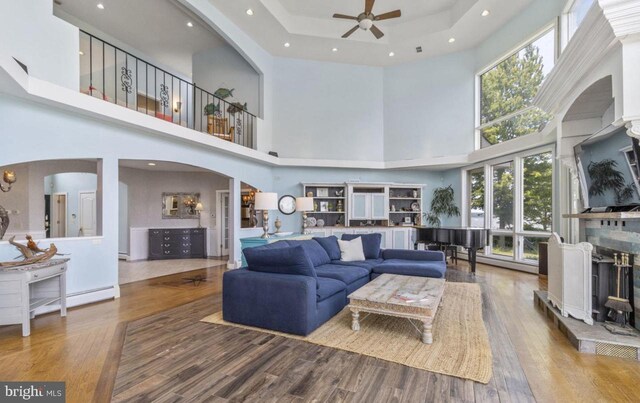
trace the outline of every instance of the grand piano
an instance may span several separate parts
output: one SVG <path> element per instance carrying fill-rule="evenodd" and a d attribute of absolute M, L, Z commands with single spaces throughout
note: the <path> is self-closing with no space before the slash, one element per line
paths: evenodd
<path fill-rule="evenodd" d="M 488 229 L 480 228 L 458 227 L 436 227 L 416 226 L 416 238 L 414 247 L 417 249 L 418 243 L 426 243 L 424 244 L 434 243 L 442 245 L 450 245 L 461 246 L 467 249 L 471 272 L 475 274 L 476 266 L 476 258 L 477 250 L 485 247 L 490 238 Z"/>

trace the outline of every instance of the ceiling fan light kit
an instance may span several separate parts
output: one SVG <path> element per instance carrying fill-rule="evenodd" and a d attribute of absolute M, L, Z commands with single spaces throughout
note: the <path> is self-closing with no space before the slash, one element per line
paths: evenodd
<path fill-rule="evenodd" d="M 357 16 L 351 16 L 343 14 L 334 14 L 332 18 L 354 20 L 358 22 L 358 24 L 343 35 L 342 38 L 347 38 L 355 32 L 359 28 L 366 31 L 370 31 L 378 40 L 385 35 L 373 22 L 401 17 L 401 10 L 397 10 L 377 15 L 373 14 L 372 11 L 375 0 L 365 0 L 365 11 Z"/>

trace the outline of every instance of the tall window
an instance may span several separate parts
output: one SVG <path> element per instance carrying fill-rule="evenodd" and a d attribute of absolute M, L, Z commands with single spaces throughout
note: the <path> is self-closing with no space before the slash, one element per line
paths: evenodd
<path fill-rule="evenodd" d="M 567 14 L 568 30 L 568 35 L 569 39 L 571 38 L 577 29 L 584 19 L 587 13 L 594 2 L 594 0 L 574 0 Z"/>
<path fill-rule="evenodd" d="M 533 106 L 532 102 L 538 91 L 544 79 L 554 66 L 555 58 L 555 28 L 552 28 L 480 75 L 480 111 L 477 131 L 480 136 L 480 144 L 482 148 L 533 133 L 541 131 L 551 119 L 550 115 Z"/>
<path fill-rule="evenodd" d="M 468 225 L 472 227 L 483 228 L 485 225 L 485 175 L 484 168 L 480 168 L 468 171 L 468 193 L 470 196 L 470 201 L 468 205 L 468 214 L 469 220 Z"/>
<path fill-rule="evenodd" d="M 553 152 L 546 150 L 523 153 L 492 162 L 466 171 L 467 189 L 467 212 L 470 224 L 478 227 L 475 212 L 481 211 L 483 219 L 486 212 L 485 226 L 491 229 L 491 242 L 484 255 L 532 264 L 538 260 L 538 244 L 547 240 L 552 230 Z M 485 172 L 490 176 L 485 186 Z"/>

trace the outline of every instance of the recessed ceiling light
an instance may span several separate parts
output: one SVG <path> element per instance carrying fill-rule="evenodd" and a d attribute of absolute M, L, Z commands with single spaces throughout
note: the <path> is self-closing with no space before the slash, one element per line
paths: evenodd
<path fill-rule="evenodd" d="M 332 52 L 337 52 L 338 50 L 339 49 L 334 47 L 332 50 Z"/>
<path fill-rule="evenodd" d="M 287 43 L 284 43 L 284 47 L 289 48 L 290 47 L 290 43 L 289 42 L 285 42 Z"/>
<path fill-rule="evenodd" d="M 396 54 L 394 52 L 390 52 L 389 55 L 389 57 L 392 57 Z"/>
<path fill-rule="evenodd" d="M 97 8 L 101 9 L 101 10 L 105 8 L 103 4 L 102 3 L 98 3 L 97 6 Z"/>
<path fill-rule="evenodd" d="M 250 16 L 252 16 L 254 13 L 252 9 L 250 8 L 246 10 L 246 14 Z"/>
<path fill-rule="evenodd" d="M 189 27 L 193 27 L 195 25 L 190 21 L 188 22 L 187 23 L 188 28 Z"/>
<path fill-rule="evenodd" d="M 148 166 L 156 166 L 156 163 L 150 162 L 149 161 Z"/>
<path fill-rule="evenodd" d="M 481 15 L 484 17 L 488 16 L 490 13 L 490 11 L 485 9 L 485 10 L 482 11 Z"/>
<path fill-rule="evenodd" d="M 84 55 L 84 52 L 83 51 L 79 51 L 79 55 L 82 56 Z"/>
<path fill-rule="evenodd" d="M 448 40 L 449 43 L 453 43 L 457 40 L 456 39 L 452 37 Z"/>

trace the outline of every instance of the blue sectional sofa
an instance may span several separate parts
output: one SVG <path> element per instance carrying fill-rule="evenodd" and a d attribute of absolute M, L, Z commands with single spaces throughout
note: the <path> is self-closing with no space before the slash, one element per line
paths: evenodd
<path fill-rule="evenodd" d="M 309 240 L 284 240 L 259 247 L 244 249 L 247 267 L 225 272 L 223 278 L 223 319 L 230 322 L 300 335 L 307 335 L 341 311 L 348 303 L 348 295 L 383 273 L 440 278 L 444 277 L 446 270 L 445 256 L 441 251 L 380 250 L 381 234 L 351 235 L 344 234 L 343 239 L 347 240 L 362 236 L 365 261 L 346 262 L 340 261 L 340 251 L 336 237 L 316 238 Z"/>

